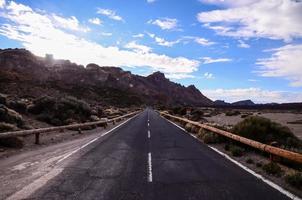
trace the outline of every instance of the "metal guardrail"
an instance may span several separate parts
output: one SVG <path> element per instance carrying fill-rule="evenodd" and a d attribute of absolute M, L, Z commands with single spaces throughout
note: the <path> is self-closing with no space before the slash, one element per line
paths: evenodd
<path fill-rule="evenodd" d="M 25 136 L 33 134 L 35 134 L 35 144 L 39 144 L 40 142 L 40 134 L 42 133 L 46 133 L 56 131 L 62 131 L 65 129 L 79 129 L 79 131 L 81 130 L 80 128 L 89 126 L 98 125 L 103 125 L 105 128 L 109 122 L 114 124 L 116 121 L 121 120 L 124 118 L 130 117 L 135 115 L 141 111 L 136 111 L 122 116 L 121 116 L 107 120 L 103 120 L 92 122 L 83 123 L 75 124 L 60 126 L 52 127 L 42 128 L 27 130 L 14 131 L 8 132 L 0 133 L 0 139 L 3 138 L 15 137 L 20 136 Z"/>
<path fill-rule="evenodd" d="M 216 133 L 216 134 L 224 136 L 233 140 L 252 147 L 267 153 L 294 161 L 298 163 L 302 163 L 302 154 L 290 151 L 276 147 L 258 142 L 241 136 L 239 136 L 230 132 L 226 131 L 213 127 L 193 121 L 183 118 L 175 116 L 168 114 L 165 112 L 160 112 L 161 115 L 175 120 L 178 121 L 193 124 L 191 125 L 197 126 L 206 130 Z"/>

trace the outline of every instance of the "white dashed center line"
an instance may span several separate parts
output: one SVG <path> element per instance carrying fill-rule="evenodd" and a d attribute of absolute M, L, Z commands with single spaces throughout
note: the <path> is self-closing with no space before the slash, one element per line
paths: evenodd
<path fill-rule="evenodd" d="M 148 114 L 147 120 L 148 124 L 147 122 L 148 127 L 148 131 L 147 133 L 149 146 L 148 159 L 147 157 L 148 162 L 147 171 L 148 175 L 147 180 L 148 182 L 152 182 L 152 162 L 151 147 L 151 133 L 149 129 L 150 125 L 149 116 L 149 111 Z"/>
<path fill-rule="evenodd" d="M 152 182 L 152 156 L 150 151 L 148 154 L 148 182 Z"/>

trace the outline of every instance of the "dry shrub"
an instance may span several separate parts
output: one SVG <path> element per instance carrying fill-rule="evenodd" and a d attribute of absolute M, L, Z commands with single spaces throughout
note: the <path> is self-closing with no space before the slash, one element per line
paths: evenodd
<path fill-rule="evenodd" d="M 281 173 L 283 172 L 281 168 L 278 164 L 274 162 L 269 162 L 271 163 L 268 163 L 262 166 L 262 169 L 268 174 L 273 175 L 279 177 L 283 174 Z"/>
<path fill-rule="evenodd" d="M 186 123 L 185 128 L 186 131 L 191 132 L 192 127 L 193 127 L 191 123 Z"/>
<path fill-rule="evenodd" d="M 91 113 L 91 109 L 89 105 L 84 101 L 75 98 L 70 96 L 68 96 L 56 99 L 48 96 L 44 96 L 35 100 L 33 105 L 28 108 L 28 111 L 34 114 L 38 115 L 37 118 L 38 119 L 53 125 L 64 125 L 68 124 L 67 121 L 71 121 L 72 119 L 77 122 L 84 122 L 90 120 Z"/>
<path fill-rule="evenodd" d="M 217 134 L 211 133 L 212 132 L 207 132 L 202 138 L 203 142 L 207 144 L 211 144 L 216 143 L 218 142 L 218 138 Z"/>
<path fill-rule="evenodd" d="M 270 120 L 262 117 L 256 116 L 251 116 L 235 125 L 232 131 L 236 134 L 250 139 L 258 141 L 262 143 L 269 144 L 274 141 L 276 141 L 279 145 L 283 145 L 287 147 L 292 147 L 301 148 L 302 144 L 300 140 L 292 133 L 288 127 L 283 126 L 280 124 L 273 122 Z"/>

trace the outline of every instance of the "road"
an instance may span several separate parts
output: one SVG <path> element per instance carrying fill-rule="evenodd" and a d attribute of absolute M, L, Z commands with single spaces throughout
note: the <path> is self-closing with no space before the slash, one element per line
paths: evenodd
<path fill-rule="evenodd" d="M 94 199 L 152 199 L 156 200 L 179 199 L 240 199 L 244 200 L 267 199 L 288 199 L 287 197 L 242 169 L 166 120 L 160 117 L 157 113 L 150 109 L 146 110 L 100 139 L 96 139 L 80 151 L 68 156 L 47 174 L 30 184 L 24 189 L 12 195 L 10 199 L 22 198 L 29 199 L 83 199 L 87 200 Z"/>

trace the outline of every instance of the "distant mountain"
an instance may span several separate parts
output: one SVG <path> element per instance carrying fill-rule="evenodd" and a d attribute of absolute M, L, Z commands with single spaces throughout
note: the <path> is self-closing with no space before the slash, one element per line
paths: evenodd
<path fill-rule="evenodd" d="M 206 97 L 193 85 L 186 87 L 173 82 L 166 78 L 164 74 L 160 72 L 156 72 L 146 77 L 136 75 L 117 67 L 99 66 L 95 64 L 89 64 L 85 67 L 71 62 L 67 60 L 54 60 L 50 54 L 45 58 L 36 56 L 24 49 L 5 49 L 0 51 L 0 93 L 4 93 L 20 97 L 33 98 L 43 95 L 57 96 L 62 95 L 70 95 L 90 101 L 98 103 L 126 106 L 131 105 L 153 104 L 174 105 L 203 106 L 213 105 L 212 101 Z"/>
<path fill-rule="evenodd" d="M 241 100 L 243 101 L 238 101 L 231 104 L 234 106 L 252 106 L 256 104 L 252 101 L 250 100 Z"/>
<path fill-rule="evenodd" d="M 249 100 L 244 100 L 231 103 L 226 102 L 222 100 L 217 100 L 215 101 L 214 102 L 214 106 L 232 107 L 233 106 L 252 106 L 256 105 L 253 101 Z"/>
<path fill-rule="evenodd" d="M 222 100 L 216 100 L 215 102 L 214 100 L 214 105 L 217 106 L 227 106 L 231 104 L 229 103 L 228 103 Z"/>

